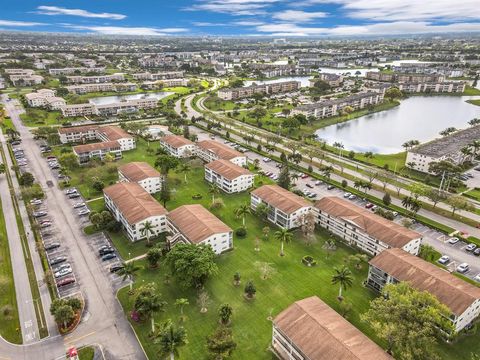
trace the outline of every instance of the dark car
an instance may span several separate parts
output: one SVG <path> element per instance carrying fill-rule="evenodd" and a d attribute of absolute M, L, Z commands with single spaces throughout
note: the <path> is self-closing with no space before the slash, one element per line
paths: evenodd
<path fill-rule="evenodd" d="M 314 186 L 308 183 L 305 185 L 305 186 L 309 188 L 313 188 Z"/>
<path fill-rule="evenodd" d="M 54 243 L 45 244 L 44 248 L 45 248 L 46 251 L 48 251 L 56 249 L 60 247 L 61 245 L 62 244 L 56 242 Z"/>
<path fill-rule="evenodd" d="M 121 264 L 112 264 L 114 265 L 110 266 L 109 270 L 111 273 L 115 273 L 124 268 L 125 267 Z"/>
<path fill-rule="evenodd" d="M 58 256 L 60 257 L 56 257 L 50 260 L 50 262 L 49 262 L 51 266 L 57 265 L 66 261 L 67 259 L 67 258 L 63 256 Z"/>
<path fill-rule="evenodd" d="M 480 256 L 480 247 L 478 248 L 477 248 L 473 251 L 473 255 L 478 256 Z"/>
<path fill-rule="evenodd" d="M 73 193 L 67 196 L 71 199 L 79 198 L 80 196 L 81 195 L 77 193 Z"/>
<path fill-rule="evenodd" d="M 113 253 L 110 253 L 103 255 L 101 258 L 102 261 L 106 261 L 108 260 L 115 259 L 118 257 Z"/>
<path fill-rule="evenodd" d="M 62 279 L 57 282 L 57 287 L 60 287 L 68 285 L 75 283 L 75 278 L 73 277 L 67 277 Z"/>
<path fill-rule="evenodd" d="M 327 188 L 327 190 L 331 190 L 335 188 L 333 185 L 329 185 Z"/>
<path fill-rule="evenodd" d="M 115 249 L 111 247 L 107 247 L 107 248 L 100 249 L 99 251 L 99 255 L 102 256 L 107 254 L 114 253 L 115 251 Z"/>

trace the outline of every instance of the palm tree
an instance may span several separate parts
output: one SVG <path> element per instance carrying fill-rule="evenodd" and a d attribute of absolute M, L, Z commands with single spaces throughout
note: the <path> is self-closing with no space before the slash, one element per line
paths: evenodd
<path fill-rule="evenodd" d="M 480 141 L 478 140 L 473 140 L 475 141 L 471 141 L 473 142 L 469 144 L 473 149 L 473 153 L 476 157 L 478 153 L 478 151 L 480 148 Z"/>
<path fill-rule="evenodd" d="M 6 168 L 5 164 L 1 163 L 3 164 L 0 164 L 0 174 L 4 174 L 6 172 Z"/>
<path fill-rule="evenodd" d="M 247 214 L 251 213 L 251 210 L 248 204 L 242 204 L 234 210 L 234 213 L 237 218 L 238 218 L 242 217 L 242 221 L 243 227 L 245 227 L 245 223 L 246 217 Z"/>
<path fill-rule="evenodd" d="M 353 279 L 351 271 L 345 266 L 344 266 L 339 269 L 338 268 L 334 268 L 335 273 L 332 277 L 332 281 L 331 281 L 333 285 L 338 284 L 340 285 L 338 298 L 342 300 L 342 289 L 347 289 L 347 287 L 351 287 L 353 283 Z"/>
<path fill-rule="evenodd" d="M 284 243 L 287 243 L 291 241 L 293 237 L 293 235 L 288 229 L 284 228 L 282 228 L 274 233 L 274 239 L 281 242 L 281 247 L 280 256 L 284 256 Z"/>
<path fill-rule="evenodd" d="M 187 182 L 187 174 L 190 172 L 191 168 L 190 164 L 186 163 L 182 163 L 179 167 L 177 171 L 179 173 L 183 173 L 184 175 L 184 180 L 186 184 Z"/>
<path fill-rule="evenodd" d="M 293 184 L 295 185 L 296 182 L 299 178 L 299 174 L 295 172 L 294 172 L 290 174 L 290 178 Z"/>
<path fill-rule="evenodd" d="M 118 272 L 119 275 L 123 277 L 122 281 L 124 281 L 128 278 L 130 281 L 130 293 L 132 292 L 133 288 L 133 277 L 136 272 L 140 270 L 140 267 L 136 266 L 135 265 L 134 261 L 130 261 L 132 262 L 124 262 L 123 264 L 123 268 L 121 268 Z"/>
<path fill-rule="evenodd" d="M 153 343 L 160 345 L 160 351 L 162 355 L 169 355 L 170 360 L 174 360 L 176 355 L 178 355 L 178 348 L 186 344 L 187 342 L 187 335 L 185 329 L 182 327 L 175 328 L 171 320 L 168 320 L 161 328 L 158 333 L 154 335 Z"/>
<path fill-rule="evenodd" d="M 153 234 L 154 234 L 154 227 L 151 221 L 145 221 L 143 224 L 142 228 L 140 230 L 142 236 L 146 236 L 147 240 L 147 245 L 150 245 L 150 235 Z"/>
<path fill-rule="evenodd" d="M 215 200 L 215 195 L 218 195 L 220 193 L 220 189 L 219 188 L 216 184 L 212 183 L 209 188 L 209 192 L 212 196 L 212 204 Z"/>
<path fill-rule="evenodd" d="M 163 311 L 163 309 L 167 302 L 161 300 L 160 295 L 155 293 L 151 293 L 147 296 L 142 297 L 141 304 L 135 309 L 140 313 L 144 314 L 148 317 L 150 317 L 151 321 L 152 333 L 156 332 L 155 331 L 154 313 L 159 311 Z"/>

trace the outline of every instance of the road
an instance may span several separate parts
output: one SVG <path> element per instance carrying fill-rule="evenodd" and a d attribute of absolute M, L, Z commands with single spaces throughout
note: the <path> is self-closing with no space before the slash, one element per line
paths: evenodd
<path fill-rule="evenodd" d="M 19 119 L 19 115 L 23 110 L 16 100 L 8 101 L 4 101 L 6 109 L 22 139 L 22 144 L 30 166 L 30 170 L 43 189 L 48 200 L 48 207 L 49 213 L 62 235 L 62 243 L 68 250 L 69 254 L 75 261 L 76 276 L 86 303 L 86 311 L 81 323 L 73 333 L 65 337 L 53 336 L 43 341 L 27 346 L 14 346 L 3 341 L 0 342 L 0 354 L 11 359 L 25 359 L 50 360 L 64 355 L 67 347 L 85 345 L 93 342 L 102 344 L 108 357 L 112 359 L 147 359 L 116 297 L 116 290 L 112 285 L 100 261 L 88 243 L 88 238 L 83 232 L 77 218 L 72 211 L 64 211 L 72 207 L 61 190 L 56 187 L 47 187 L 46 182 L 55 180 L 32 135 Z"/>

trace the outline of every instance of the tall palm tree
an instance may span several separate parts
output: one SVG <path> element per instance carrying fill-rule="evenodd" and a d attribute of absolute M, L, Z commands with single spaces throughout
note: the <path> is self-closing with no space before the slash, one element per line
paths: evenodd
<path fill-rule="evenodd" d="M 142 228 L 140 230 L 142 236 L 146 236 L 147 240 L 147 244 L 150 245 L 150 235 L 153 234 L 154 234 L 154 227 L 151 221 L 145 221 L 143 224 Z"/>
<path fill-rule="evenodd" d="M 181 327 L 176 328 L 173 324 L 171 320 L 168 320 L 161 328 L 158 333 L 154 335 L 153 343 L 160 345 L 160 351 L 162 355 L 169 355 L 170 360 L 174 360 L 176 355 L 178 355 L 178 348 L 186 344 L 187 342 L 187 335 L 185 329 Z"/>
<path fill-rule="evenodd" d="M 167 303 L 161 299 L 160 295 L 154 292 L 149 292 L 147 296 L 142 296 L 141 300 L 139 304 L 136 303 L 136 310 L 140 313 L 144 314 L 151 319 L 152 334 L 155 330 L 154 313 L 162 311 Z M 155 287 L 153 290 L 156 291 Z"/>
<path fill-rule="evenodd" d="M 119 275 L 123 277 L 122 281 L 124 281 L 128 278 L 130 281 L 130 292 L 132 292 L 133 288 L 133 278 L 134 274 L 140 270 L 140 267 L 136 266 L 133 260 L 130 262 L 124 262 L 123 264 L 123 268 L 121 268 L 118 272 Z"/>
<path fill-rule="evenodd" d="M 289 230 L 285 228 L 281 228 L 281 229 L 275 232 L 274 235 L 274 239 L 281 242 L 281 247 L 280 256 L 284 256 L 284 243 L 287 243 L 291 241 L 293 237 L 293 235 Z"/>
<path fill-rule="evenodd" d="M 215 200 L 215 195 L 218 195 L 220 193 L 220 189 L 219 188 L 216 184 L 212 183 L 209 188 L 209 192 L 212 196 L 212 202 L 216 201 Z"/>
<path fill-rule="evenodd" d="M 190 172 L 191 168 L 190 164 L 186 163 L 181 163 L 177 170 L 178 173 L 183 173 L 184 175 L 184 180 L 186 184 L 187 182 L 187 174 Z"/>
<path fill-rule="evenodd" d="M 338 268 L 334 268 L 335 273 L 332 277 L 331 281 L 333 285 L 338 284 L 340 285 L 338 298 L 342 300 L 342 290 L 352 286 L 353 282 L 353 279 L 351 271 L 345 266 L 344 266 L 339 269 Z"/>
<path fill-rule="evenodd" d="M 246 215 L 250 213 L 251 211 L 250 206 L 247 204 L 242 204 L 234 210 L 234 213 L 237 218 L 238 218 L 242 217 L 242 221 L 243 227 L 245 227 Z"/>

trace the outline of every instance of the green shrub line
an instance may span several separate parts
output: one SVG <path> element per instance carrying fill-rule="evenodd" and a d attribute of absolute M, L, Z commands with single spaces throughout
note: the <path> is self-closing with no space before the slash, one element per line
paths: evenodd
<path fill-rule="evenodd" d="M 35 274 L 35 270 L 33 264 L 24 226 L 20 213 L 17 199 L 13 191 L 13 184 L 10 171 L 6 165 L 5 172 L 10 191 L 10 195 L 12 199 L 17 225 L 19 232 L 26 265 L 29 282 L 33 299 L 37 299 L 38 306 L 33 306 L 36 314 L 40 338 L 44 338 L 48 336 L 48 329 L 44 326 L 43 328 L 41 323 L 46 324 L 46 319 L 44 314 L 42 301 Z M 1 155 L 4 163 L 7 164 L 5 154 L 1 145 L 0 147 Z M 11 159 L 14 159 L 13 153 L 10 144 L 8 148 Z M 18 177 L 18 171 L 16 171 L 17 179 Z"/>

